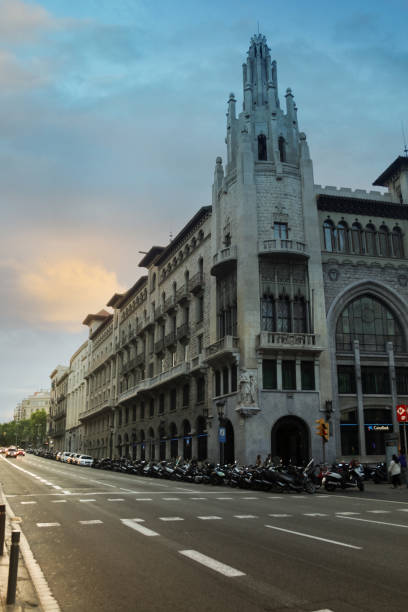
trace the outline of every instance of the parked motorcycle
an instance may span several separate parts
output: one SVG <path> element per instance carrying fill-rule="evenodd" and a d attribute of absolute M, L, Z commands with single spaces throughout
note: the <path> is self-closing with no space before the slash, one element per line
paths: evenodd
<path fill-rule="evenodd" d="M 350 464 L 340 463 L 332 466 L 323 476 L 322 483 L 327 491 L 334 491 L 339 488 L 343 489 L 350 488 L 357 488 L 361 491 L 364 491 L 364 482 L 359 464 L 353 462 Z"/>

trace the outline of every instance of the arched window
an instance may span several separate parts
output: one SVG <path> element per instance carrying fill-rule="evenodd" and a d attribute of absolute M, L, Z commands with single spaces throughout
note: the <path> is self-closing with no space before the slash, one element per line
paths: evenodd
<path fill-rule="evenodd" d="M 259 136 L 258 134 L 258 160 L 265 161 L 267 161 L 267 144 L 266 137 L 264 134 L 260 134 Z"/>
<path fill-rule="evenodd" d="M 404 348 L 404 341 L 401 327 L 389 309 L 380 301 L 366 294 L 354 300 L 343 310 L 338 320 L 336 330 L 336 345 L 338 351 L 353 351 L 353 340 L 359 340 L 360 350 L 364 352 L 377 352 L 386 353 L 386 342 L 393 342 L 394 352 L 402 352 Z"/>
<path fill-rule="evenodd" d="M 351 232 L 352 236 L 352 249 L 354 253 L 361 253 L 363 252 L 362 245 L 362 229 L 360 224 L 356 222 L 352 224 Z"/>
<path fill-rule="evenodd" d="M 376 227 L 372 224 L 368 224 L 365 229 L 365 239 L 366 253 L 369 255 L 377 255 L 376 240 Z"/>
<path fill-rule="evenodd" d="M 261 327 L 262 331 L 275 331 L 274 301 L 273 295 L 264 295 L 261 301 Z"/>
<path fill-rule="evenodd" d="M 392 245 L 393 253 L 394 257 L 400 258 L 404 258 L 403 239 L 402 233 L 400 227 L 396 226 L 393 228 L 392 235 Z"/>
<path fill-rule="evenodd" d="M 349 250 L 348 227 L 346 222 L 342 221 L 337 224 L 337 250 L 341 252 L 346 252 Z"/>
<path fill-rule="evenodd" d="M 391 253 L 389 231 L 388 227 L 385 225 L 381 225 L 379 229 L 379 245 L 380 255 L 387 257 L 391 257 Z"/>
<path fill-rule="evenodd" d="M 326 220 L 323 225 L 325 250 L 330 252 L 334 250 L 335 246 L 336 231 L 333 224 L 330 220 Z"/>
<path fill-rule="evenodd" d="M 161 425 L 158 430 L 159 444 L 159 460 L 163 462 L 166 458 L 166 443 L 165 428 Z"/>
<path fill-rule="evenodd" d="M 296 297 L 293 303 L 293 331 L 296 333 L 307 333 L 306 311 L 306 307 L 305 300 L 301 297 Z"/>
<path fill-rule="evenodd" d="M 150 455 L 150 459 L 154 461 L 155 459 L 155 447 L 154 430 L 151 428 L 150 428 L 148 433 L 149 437 Z"/>
<path fill-rule="evenodd" d="M 290 303 L 288 297 L 284 296 L 279 296 L 277 303 L 277 332 L 291 332 L 291 324 Z"/>
<path fill-rule="evenodd" d="M 278 140 L 278 144 L 280 160 L 282 162 L 286 162 L 286 143 L 284 138 L 282 137 L 284 136 L 280 136 Z"/>

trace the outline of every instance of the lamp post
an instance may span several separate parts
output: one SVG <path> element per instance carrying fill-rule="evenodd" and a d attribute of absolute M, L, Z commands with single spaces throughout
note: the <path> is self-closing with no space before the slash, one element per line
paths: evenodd
<path fill-rule="evenodd" d="M 224 466 L 224 456 L 226 437 L 225 419 L 224 414 L 225 400 L 217 401 L 216 404 L 219 422 L 219 434 L 220 456 L 220 466 Z"/>

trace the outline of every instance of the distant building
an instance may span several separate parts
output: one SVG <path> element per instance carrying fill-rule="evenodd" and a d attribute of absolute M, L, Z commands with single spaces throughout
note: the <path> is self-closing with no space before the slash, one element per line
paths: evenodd
<path fill-rule="evenodd" d="M 46 390 L 40 390 L 22 400 L 22 402 L 18 404 L 14 411 L 14 420 L 18 421 L 25 419 L 29 419 L 34 412 L 38 410 L 44 410 L 48 415 L 50 404 L 50 392 Z"/>
<path fill-rule="evenodd" d="M 66 426 L 67 397 L 68 387 L 68 381 L 69 367 L 58 365 L 50 375 L 51 383 L 50 404 L 50 408 L 47 432 L 49 439 L 49 447 L 55 450 L 65 450 Z"/>

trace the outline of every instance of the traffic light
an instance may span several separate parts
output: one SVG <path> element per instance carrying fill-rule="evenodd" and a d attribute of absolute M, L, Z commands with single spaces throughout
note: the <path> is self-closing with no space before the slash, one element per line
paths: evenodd
<path fill-rule="evenodd" d="M 316 432 L 319 436 L 323 436 L 323 429 L 324 419 L 322 418 L 318 419 L 316 419 L 317 426 L 316 427 Z"/>
<path fill-rule="evenodd" d="M 323 420 L 322 429 L 322 434 L 321 434 L 325 442 L 328 442 L 329 440 L 329 423 L 324 421 Z"/>
<path fill-rule="evenodd" d="M 327 422 L 322 418 L 318 419 L 316 419 L 317 426 L 316 427 L 316 433 L 320 436 L 322 437 L 325 442 L 328 442 L 329 438 L 329 423 Z"/>

